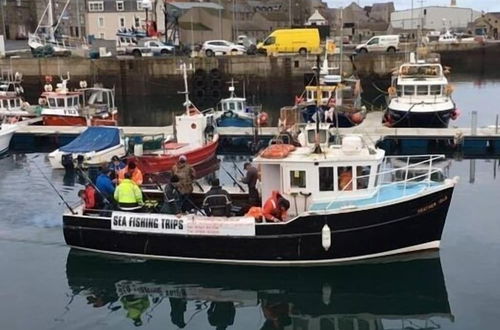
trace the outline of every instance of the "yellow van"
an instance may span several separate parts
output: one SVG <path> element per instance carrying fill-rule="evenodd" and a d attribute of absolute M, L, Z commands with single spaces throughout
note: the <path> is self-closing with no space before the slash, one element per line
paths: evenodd
<path fill-rule="evenodd" d="M 261 53 L 267 54 L 280 53 L 299 53 L 304 56 L 307 53 L 316 53 L 320 52 L 320 38 L 318 29 L 312 28 L 299 28 L 297 29 L 281 29 L 273 31 L 265 40 L 257 45 L 257 50 Z"/>

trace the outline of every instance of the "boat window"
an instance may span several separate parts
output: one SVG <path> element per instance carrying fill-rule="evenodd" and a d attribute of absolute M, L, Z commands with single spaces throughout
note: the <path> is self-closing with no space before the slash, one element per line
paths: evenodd
<path fill-rule="evenodd" d="M 305 188 L 306 186 L 306 171 L 302 170 L 294 170 L 290 171 L 290 187 L 293 188 Z"/>
<path fill-rule="evenodd" d="M 54 98 L 48 98 L 48 102 L 50 107 L 56 107 L 56 102 Z"/>
<path fill-rule="evenodd" d="M 10 101 L 10 108 L 15 108 L 15 101 L 16 100 L 12 99 Z"/>
<path fill-rule="evenodd" d="M 235 104 L 233 103 L 229 103 L 229 110 L 235 110 Z"/>
<path fill-rule="evenodd" d="M 72 107 L 73 105 L 73 98 L 68 98 L 67 101 L 67 105 L 68 107 Z"/>
<path fill-rule="evenodd" d="M 56 99 L 57 101 L 57 107 L 62 107 L 66 106 L 64 104 L 64 98 L 60 98 Z"/>
<path fill-rule="evenodd" d="M 334 189 L 334 171 L 333 167 L 319 167 L 319 190 L 322 191 L 333 191 Z"/>
<path fill-rule="evenodd" d="M 16 99 L 16 106 L 19 107 L 21 106 L 21 100 L 20 99 Z"/>
<path fill-rule="evenodd" d="M 346 167 L 339 167 L 338 170 L 338 186 L 339 190 L 344 191 L 349 191 L 353 189 L 352 180 L 353 176 L 352 172 L 352 168 L 353 167 L 350 166 Z"/>
<path fill-rule="evenodd" d="M 2 107 L 4 108 L 8 108 L 8 101 L 6 100 L 2 100 Z"/>
<path fill-rule="evenodd" d="M 326 130 L 322 129 L 323 130 L 319 130 L 318 135 L 318 142 L 321 144 L 323 144 L 327 142 L 326 140 L 327 138 L 327 134 Z M 316 130 L 311 130 L 308 130 L 308 143 L 311 144 L 315 144 L 316 142 Z"/>
<path fill-rule="evenodd" d="M 428 86 L 426 85 L 421 85 L 417 86 L 417 95 L 423 96 L 424 95 L 428 95 Z"/>
<path fill-rule="evenodd" d="M 329 98 L 329 96 L 330 96 L 328 91 L 323 91 L 322 93 L 322 97 L 325 98 Z"/>
<path fill-rule="evenodd" d="M 430 88 L 430 94 L 433 95 L 441 95 L 441 85 L 431 85 Z"/>
<path fill-rule="evenodd" d="M 396 85 L 396 88 L 397 96 L 401 96 L 402 94 L 402 89 L 403 89 L 401 85 Z"/>
<path fill-rule="evenodd" d="M 414 95 L 415 91 L 415 86 L 404 86 L 404 95 L 406 96 L 410 96 Z"/>
<path fill-rule="evenodd" d="M 73 102 L 74 106 L 78 106 L 79 104 L 79 102 L 78 97 L 74 97 L 74 101 Z"/>
<path fill-rule="evenodd" d="M 357 190 L 363 189 L 367 189 L 369 184 L 370 172 L 371 166 L 357 166 L 356 170 L 357 172 Z"/>
<path fill-rule="evenodd" d="M 237 103 L 238 107 L 238 110 L 241 111 L 243 110 L 242 103 L 240 102 Z"/>

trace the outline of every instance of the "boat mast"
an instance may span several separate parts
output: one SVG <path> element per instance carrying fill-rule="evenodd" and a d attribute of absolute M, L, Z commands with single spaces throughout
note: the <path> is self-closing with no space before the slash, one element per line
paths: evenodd
<path fill-rule="evenodd" d="M 55 37 L 53 13 L 53 9 L 52 0 L 48 0 L 47 10 L 49 37 L 50 35 L 50 41 L 55 41 Z"/>
<path fill-rule="evenodd" d="M 320 85 L 320 56 L 318 55 L 317 54 L 316 61 L 315 75 L 316 81 L 316 121 L 315 119 L 316 124 L 315 145 L 314 150 L 313 152 L 317 154 L 321 154 L 322 152 L 319 140 L 319 129 L 320 115 L 319 108 L 321 103 L 322 97 L 322 95 Z"/>
<path fill-rule="evenodd" d="M 189 91 L 187 77 L 187 67 L 185 63 L 183 61 L 180 66 L 180 71 L 182 71 L 185 89 L 184 91 L 178 93 L 186 95 L 185 96 L 185 101 L 183 105 L 185 106 L 186 114 L 187 115 L 189 115 L 189 110 L 192 105 L 192 103 L 189 98 Z"/>

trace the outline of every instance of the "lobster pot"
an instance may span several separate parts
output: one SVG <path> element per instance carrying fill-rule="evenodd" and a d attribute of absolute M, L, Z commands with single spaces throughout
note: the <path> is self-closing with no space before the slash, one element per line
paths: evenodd
<path fill-rule="evenodd" d="M 285 127 L 287 129 L 293 126 L 298 122 L 299 114 L 299 109 L 296 107 L 289 106 L 285 106 L 280 109 L 280 121 Z"/>

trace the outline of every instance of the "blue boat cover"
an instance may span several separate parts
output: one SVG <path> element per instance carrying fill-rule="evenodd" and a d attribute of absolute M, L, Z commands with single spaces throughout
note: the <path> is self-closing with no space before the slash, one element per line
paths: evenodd
<path fill-rule="evenodd" d="M 71 153 L 84 153 L 94 151 L 98 151 L 106 149 L 120 144 L 120 133 L 118 128 L 114 127 L 99 127 L 89 127 L 70 143 L 60 148 L 60 151 Z"/>

